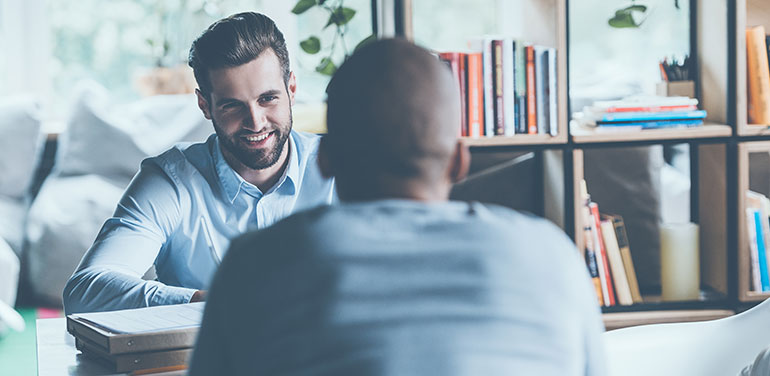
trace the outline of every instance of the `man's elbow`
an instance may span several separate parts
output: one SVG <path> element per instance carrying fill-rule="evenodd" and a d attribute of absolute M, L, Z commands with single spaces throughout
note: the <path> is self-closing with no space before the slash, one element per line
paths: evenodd
<path fill-rule="evenodd" d="M 84 303 L 82 288 L 83 290 L 82 276 L 75 275 L 71 276 L 64 288 L 62 297 L 65 314 L 67 315 L 75 313 L 81 313 L 90 311 Z"/>

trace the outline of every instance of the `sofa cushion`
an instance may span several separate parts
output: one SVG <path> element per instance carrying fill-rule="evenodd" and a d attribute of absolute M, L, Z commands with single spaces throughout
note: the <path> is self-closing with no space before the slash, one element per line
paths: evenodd
<path fill-rule="evenodd" d="M 15 198 L 24 198 L 32 182 L 39 157 L 39 148 L 42 142 L 40 121 L 38 115 L 38 103 L 30 97 L 0 97 L 0 196 Z"/>

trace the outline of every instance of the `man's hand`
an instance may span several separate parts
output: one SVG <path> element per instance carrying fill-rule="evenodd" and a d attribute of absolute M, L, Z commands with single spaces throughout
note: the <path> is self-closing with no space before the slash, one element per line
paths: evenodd
<path fill-rule="evenodd" d="M 190 303 L 199 302 L 205 301 L 207 291 L 205 290 L 197 290 L 193 295 L 190 301 Z"/>

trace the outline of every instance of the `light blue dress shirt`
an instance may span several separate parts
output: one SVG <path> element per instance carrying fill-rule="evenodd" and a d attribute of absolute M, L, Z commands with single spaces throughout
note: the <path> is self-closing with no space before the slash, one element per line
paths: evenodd
<path fill-rule="evenodd" d="M 196 290 L 206 289 L 232 238 L 247 231 L 267 227 L 296 211 L 331 203 L 337 199 L 333 180 L 323 178 L 317 166 L 317 150 L 320 136 L 292 131 L 288 143 L 289 149 L 288 165 L 279 181 L 268 192 L 262 192 L 237 174 L 225 161 L 216 135 L 211 135 L 205 143 L 178 145 L 156 157 L 146 159 L 121 199 L 113 216 L 106 221 L 95 241 L 66 285 L 63 294 L 66 313 L 101 311 L 188 302 Z M 146 281 L 141 278 L 154 263 L 158 281 Z M 277 249 L 264 249 L 263 252 L 277 252 Z"/>

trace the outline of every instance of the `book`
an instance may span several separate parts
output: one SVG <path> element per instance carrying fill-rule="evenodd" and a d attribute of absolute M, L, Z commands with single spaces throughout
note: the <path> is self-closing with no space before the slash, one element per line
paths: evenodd
<path fill-rule="evenodd" d="M 526 60 L 526 77 L 527 89 L 526 87 L 527 95 L 527 134 L 538 134 L 536 91 L 535 64 L 535 53 L 534 46 L 525 46 Z"/>
<path fill-rule="evenodd" d="M 612 123 L 600 123 L 595 125 L 599 128 L 618 128 L 616 129 L 625 128 L 652 129 L 675 128 L 684 128 L 695 127 L 703 125 L 703 119 L 685 119 L 683 120 L 669 120 L 647 121 L 620 122 Z"/>
<path fill-rule="evenodd" d="M 633 261 L 631 254 L 628 238 L 624 221 L 622 217 L 618 215 L 608 215 L 612 220 L 618 245 L 623 263 L 624 270 L 627 278 L 629 287 L 631 294 L 633 303 L 642 303 L 643 301 L 640 291 Z"/>
<path fill-rule="evenodd" d="M 113 370 L 121 373 L 142 370 L 171 367 L 181 367 L 185 368 L 189 361 L 193 352 L 193 348 L 186 348 L 170 350 L 120 354 L 110 354 L 106 352 L 99 346 L 85 339 L 76 338 L 76 348 L 85 355 L 95 359 L 107 365 Z"/>
<path fill-rule="evenodd" d="M 515 91 L 515 70 L 514 66 L 515 46 L 515 42 L 510 38 L 503 39 L 503 92 L 504 114 L 504 133 L 507 137 L 515 135 L 516 128 Z"/>
<path fill-rule="evenodd" d="M 549 105 L 549 100 L 547 96 L 547 92 L 549 87 L 548 80 L 548 65 L 547 48 L 539 46 L 535 46 L 535 88 L 537 127 L 537 133 L 542 134 L 550 133 L 549 127 L 550 123 L 549 118 L 550 114 Z"/>
<path fill-rule="evenodd" d="M 591 202 L 589 206 L 593 220 L 593 236 L 598 252 L 597 258 L 600 269 L 599 268 L 600 277 L 606 288 L 605 306 L 613 306 L 616 304 L 615 295 L 606 249 L 601 232 L 600 219 L 598 208 L 598 204 Z M 604 278 L 601 277 L 603 273 Z"/>
<path fill-rule="evenodd" d="M 549 124 L 548 129 L 551 136 L 558 136 L 558 106 L 557 71 L 557 51 L 554 47 L 547 50 L 548 60 L 548 88 L 547 93 L 549 113 L 548 120 L 549 118 Z"/>
<path fill-rule="evenodd" d="M 527 96 L 526 87 L 527 89 L 526 78 L 526 59 L 525 46 L 522 41 L 515 41 L 514 62 L 515 91 L 516 133 L 519 134 L 524 134 L 528 133 L 527 116 L 527 104 L 526 100 Z"/>
<path fill-rule="evenodd" d="M 494 119 L 494 135 L 505 135 L 505 122 L 504 93 L 505 89 L 503 83 L 504 78 L 503 69 L 503 39 L 496 39 L 492 41 L 493 55 L 493 64 L 494 68 L 493 73 L 493 77 Z"/>
<path fill-rule="evenodd" d="M 118 354 L 164 350 L 193 347 L 196 338 L 203 312 L 204 303 L 188 303 L 190 304 L 169 305 L 105 312 L 77 314 L 68 315 L 66 319 L 68 332 L 77 338 L 87 340 L 107 353 L 112 354 Z"/>
<path fill-rule="evenodd" d="M 600 306 L 604 305 L 604 291 L 600 277 L 597 261 L 595 245 L 593 241 L 593 232 L 592 227 L 593 219 L 590 213 L 589 205 L 590 203 L 590 197 L 587 192 L 586 182 L 582 179 L 580 188 L 581 198 L 583 203 L 582 208 L 583 231 L 585 244 L 584 253 L 584 257 L 588 270 L 590 276 L 597 294 L 598 301 Z"/>
<path fill-rule="evenodd" d="M 679 120 L 704 119 L 707 114 L 705 110 L 695 110 L 693 111 L 678 111 L 656 112 L 621 112 L 598 114 L 589 114 L 598 124 L 632 122 L 643 121 Z"/>
<path fill-rule="evenodd" d="M 611 271 L 612 278 L 617 296 L 617 301 L 619 305 L 632 305 L 633 301 L 628 281 L 623 264 L 618 242 L 616 238 L 614 226 L 611 219 L 606 219 L 601 221 L 601 231 Z"/>
<path fill-rule="evenodd" d="M 483 91 L 483 62 L 482 53 L 469 53 L 467 56 L 468 106 L 468 115 L 469 137 L 481 137 L 483 134 L 484 114 Z"/>
<path fill-rule="evenodd" d="M 494 73 L 494 66 L 492 40 L 489 36 L 482 39 L 482 56 L 483 78 L 483 86 L 484 122 L 483 135 L 490 137 L 494 135 L 494 92 L 493 87 Z"/>
<path fill-rule="evenodd" d="M 655 96 L 632 96 L 620 100 L 602 101 L 595 101 L 592 105 L 585 108 L 585 112 L 599 113 L 608 112 L 635 112 L 631 109 L 638 108 L 650 108 L 676 106 L 698 106 L 698 99 L 680 96 L 669 97 Z M 640 113 L 645 111 L 636 111 Z"/>
<path fill-rule="evenodd" d="M 750 250 L 751 274 L 751 290 L 760 292 L 763 291 L 761 279 L 761 271 L 759 261 L 759 255 L 754 216 L 754 213 L 758 210 L 750 208 L 746 208 L 746 225 Z"/>
<path fill-rule="evenodd" d="M 630 112 L 659 112 L 682 111 L 693 111 L 698 109 L 696 105 L 674 105 L 672 106 L 651 106 L 641 107 L 637 106 L 631 107 L 611 107 L 603 109 L 602 111 L 607 113 Z"/>
<path fill-rule="evenodd" d="M 754 210 L 753 213 L 757 247 L 760 270 L 760 276 L 762 291 L 770 291 L 770 279 L 768 278 L 767 247 L 766 249 L 762 225 L 762 219 L 760 210 Z"/>
<path fill-rule="evenodd" d="M 747 67 L 748 105 L 748 122 L 752 124 L 758 124 L 765 125 L 770 124 L 770 65 L 768 64 L 767 47 L 765 40 L 766 34 L 764 26 L 760 25 L 746 29 Z"/>

